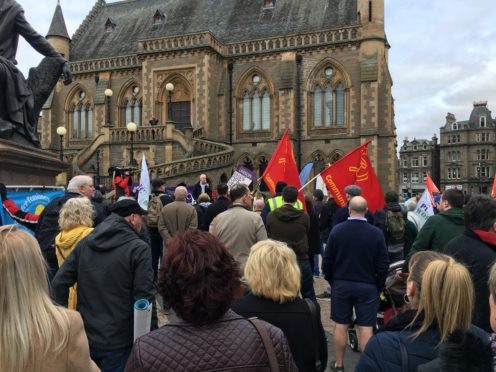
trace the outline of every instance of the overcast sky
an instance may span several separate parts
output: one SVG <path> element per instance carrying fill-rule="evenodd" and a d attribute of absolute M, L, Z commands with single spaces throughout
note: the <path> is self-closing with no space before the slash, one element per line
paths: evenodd
<path fill-rule="evenodd" d="M 403 137 L 431 138 L 433 133 L 439 134 L 439 127 L 444 124 L 447 111 L 453 113 L 458 120 L 468 120 L 474 101 L 487 100 L 489 109 L 496 113 L 496 4 L 494 0 L 385 0 L 385 24 L 388 40 L 391 46 L 389 53 L 389 66 L 393 81 L 393 94 L 395 101 L 395 118 L 399 146 L 403 141 Z M 40 34 L 46 35 L 56 6 L 56 0 L 16 0 L 24 7 L 26 18 Z M 62 0 L 61 4 L 69 35 L 72 36 L 94 4 L 95 0 Z M 30 67 L 37 65 L 42 57 L 21 39 L 17 57 L 20 68 L 26 76 Z"/>

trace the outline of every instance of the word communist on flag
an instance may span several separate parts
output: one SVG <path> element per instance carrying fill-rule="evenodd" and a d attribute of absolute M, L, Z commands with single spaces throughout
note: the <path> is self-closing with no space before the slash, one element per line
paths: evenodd
<path fill-rule="evenodd" d="M 345 187 L 353 184 L 359 186 L 362 190 L 361 194 L 367 201 L 368 208 L 373 212 L 384 207 L 384 196 L 378 179 L 368 156 L 368 146 L 371 141 L 368 141 L 350 152 L 334 163 L 320 173 L 329 191 L 333 196 L 337 204 L 342 207 L 347 204 L 346 195 L 344 191 Z"/>
<path fill-rule="evenodd" d="M 299 190 L 301 186 L 298 170 L 294 156 L 292 145 L 288 134 L 290 129 L 286 129 L 277 147 L 262 176 L 271 193 L 274 195 L 277 182 L 282 181 L 289 185 L 296 186 Z M 303 192 L 300 190 L 298 197 L 305 209 L 305 201 Z"/>

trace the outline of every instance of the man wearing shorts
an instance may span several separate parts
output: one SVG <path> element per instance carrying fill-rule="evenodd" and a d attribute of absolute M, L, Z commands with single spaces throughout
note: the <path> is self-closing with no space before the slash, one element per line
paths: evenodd
<path fill-rule="evenodd" d="M 349 326 L 353 321 L 353 308 L 356 315 L 355 323 L 359 328 L 361 350 L 365 349 L 366 344 L 373 333 L 373 328 L 376 323 L 376 315 L 379 308 L 379 295 L 384 286 L 389 264 L 388 252 L 383 233 L 376 227 L 368 223 L 365 217 L 367 210 L 367 202 L 362 196 L 354 196 L 349 203 L 349 216 L 347 221 L 335 226 L 330 233 L 323 259 L 322 267 L 327 281 L 331 286 L 331 319 L 336 323 L 333 335 L 336 359 L 331 365 L 331 371 L 344 371 L 343 361 L 347 340 L 347 331 Z"/>

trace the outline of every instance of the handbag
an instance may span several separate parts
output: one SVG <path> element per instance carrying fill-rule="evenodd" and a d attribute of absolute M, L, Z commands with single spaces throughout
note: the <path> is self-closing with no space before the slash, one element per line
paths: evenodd
<path fill-rule="evenodd" d="M 314 302 L 310 298 L 305 298 L 305 300 L 309 309 L 311 318 L 313 332 L 314 336 L 314 341 L 318 337 L 319 331 L 319 323 L 318 319 L 317 310 Z M 315 360 L 315 369 L 317 372 L 321 372 L 325 371 L 326 367 L 326 363 L 322 363 L 321 358 L 319 345 L 318 344 L 314 346 Z"/>
<path fill-rule="evenodd" d="M 258 318 L 254 317 L 248 318 L 248 319 L 256 329 L 259 334 L 261 338 L 269 360 L 270 370 L 273 372 L 280 372 L 279 365 L 277 358 L 272 341 L 266 329 L 263 325 Z"/>

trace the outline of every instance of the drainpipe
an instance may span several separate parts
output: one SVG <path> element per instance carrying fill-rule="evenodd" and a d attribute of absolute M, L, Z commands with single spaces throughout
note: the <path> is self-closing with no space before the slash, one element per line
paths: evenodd
<path fill-rule="evenodd" d="M 229 145 L 232 145 L 233 137 L 233 125 L 232 121 L 233 115 L 233 109 L 232 105 L 233 95 L 233 63 L 229 61 L 228 66 L 228 73 L 229 95 L 228 109 L 229 123 Z"/>
<path fill-rule="evenodd" d="M 302 170 L 301 169 L 302 153 L 302 136 L 303 128 L 302 130 L 301 109 L 302 109 L 301 104 L 301 75 L 302 59 L 302 55 L 298 54 L 296 57 L 296 121 L 297 143 L 297 161 L 298 171 Z"/>

